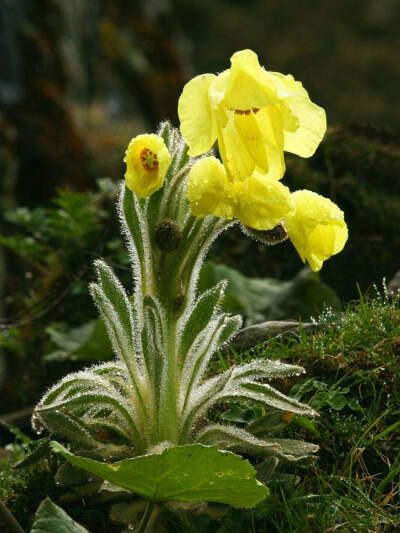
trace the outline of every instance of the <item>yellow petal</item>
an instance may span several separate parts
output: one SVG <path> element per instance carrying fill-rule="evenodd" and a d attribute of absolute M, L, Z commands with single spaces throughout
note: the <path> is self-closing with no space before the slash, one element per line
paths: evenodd
<path fill-rule="evenodd" d="M 285 166 L 283 154 L 283 144 L 282 117 L 278 106 L 269 106 L 260 110 L 256 113 L 252 112 L 246 113 L 230 112 L 227 125 L 223 128 L 219 128 L 218 138 L 221 157 L 234 182 L 241 181 L 247 179 L 256 171 L 263 174 L 268 178 L 280 180 L 285 172 Z"/>
<path fill-rule="evenodd" d="M 307 92 L 303 87 L 301 83 L 297 81 L 290 75 L 285 75 L 278 73 L 267 73 L 275 82 L 279 98 L 283 107 L 282 112 L 284 119 L 284 150 L 304 157 L 308 157 L 312 156 L 324 136 L 326 129 L 326 117 L 324 109 L 315 104 L 311 101 Z"/>
<path fill-rule="evenodd" d="M 234 126 L 251 158 L 259 169 L 263 172 L 268 172 L 269 168 L 267 149 L 267 143 L 265 142 L 263 134 L 260 128 L 254 112 L 250 111 L 241 113 L 235 112 L 234 115 Z"/>
<path fill-rule="evenodd" d="M 255 172 L 250 178 L 242 182 L 235 184 L 235 197 L 237 204 L 237 208 L 236 215 L 243 224 L 258 230 L 269 230 L 281 223 L 283 219 L 293 211 L 293 204 L 289 189 L 280 182 L 275 180 L 268 179 L 259 173 Z"/>
<path fill-rule="evenodd" d="M 234 110 L 250 110 L 254 108 L 259 108 L 276 103 L 273 86 L 268 86 L 263 83 L 262 68 L 259 63 L 257 55 L 252 50 L 242 50 L 234 54 L 231 58 L 231 68 L 229 72 L 229 84 L 226 90 L 224 102 L 227 107 Z"/>
<path fill-rule="evenodd" d="M 262 132 L 264 142 L 268 156 L 268 170 L 267 174 L 268 178 L 279 180 L 283 177 L 285 170 L 285 166 L 283 148 L 284 144 L 283 131 L 283 121 L 280 106 L 278 105 L 272 105 L 262 109 L 256 113 L 255 117 L 261 132 Z"/>
<path fill-rule="evenodd" d="M 216 77 L 214 74 L 204 74 L 196 77 L 189 81 L 185 86 L 178 102 L 178 114 L 180 121 L 180 130 L 185 140 L 189 147 L 189 155 L 193 157 L 204 153 L 210 150 L 216 139 L 217 135 L 216 120 L 210 105 L 209 92 L 210 85 Z"/>
<path fill-rule="evenodd" d="M 250 177 L 255 169 L 255 163 L 249 152 L 244 144 L 242 139 L 234 122 L 234 113 L 230 112 L 227 116 L 227 121 L 225 127 L 218 126 L 218 144 L 222 160 L 232 181 L 241 181 Z"/>
<path fill-rule="evenodd" d="M 219 217 L 230 219 L 234 217 L 234 209 L 230 185 L 227 178 L 225 168 L 217 158 L 213 157 L 204 157 L 194 164 L 189 174 L 187 190 L 187 198 L 190 204 L 191 210 L 194 215 L 199 216 L 213 215 Z"/>
<path fill-rule="evenodd" d="M 126 151 L 124 161 L 127 166 L 125 175 L 126 185 L 129 189 L 136 193 L 139 198 L 147 197 L 157 190 L 162 186 L 167 171 L 171 161 L 171 156 L 162 138 L 154 134 L 141 134 L 131 140 Z"/>
<path fill-rule="evenodd" d="M 210 85 L 209 90 L 209 94 L 210 104 L 212 109 L 216 110 L 221 109 L 223 100 L 228 87 L 230 83 L 230 70 L 225 70 L 213 79 Z"/>
<path fill-rule="evenodd" d="M 289 237 L 303 261 L 308 260 L 313 271 L 319 271 L 324 261 L 342 250 L 348 238 L 348 232 L 343 213 L 338 206 L 326 198 L 310 191 L 302 190 L 296 192 L 291 195 L 295 207 L 295 211 L 285 218 L 285 224 Z"/>

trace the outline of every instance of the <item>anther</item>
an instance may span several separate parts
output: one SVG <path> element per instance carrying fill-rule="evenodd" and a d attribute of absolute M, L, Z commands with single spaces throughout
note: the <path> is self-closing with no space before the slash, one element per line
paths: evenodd
<path fill-rule="evenodd" d="M 140 158 L 142 162 L 144 168 L 148 171 L 153 171 L 157 169 L 159 165 L 157 154 L 147 148 L 144 148 L 140 153 Z"/>

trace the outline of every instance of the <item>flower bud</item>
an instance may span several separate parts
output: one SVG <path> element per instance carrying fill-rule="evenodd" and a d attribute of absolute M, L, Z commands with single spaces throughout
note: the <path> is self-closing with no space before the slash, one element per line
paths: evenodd
<path fill-rule="evenodd" d="M 182 236 L 181 231 L 179 227 L 175 222 L 169 220 L 165 220 L 160 223 L 156 229 L 155 236 L 155 240 L 156 244 L 161 251 L 168 253 L 175 251 L 180 245 Z"/>

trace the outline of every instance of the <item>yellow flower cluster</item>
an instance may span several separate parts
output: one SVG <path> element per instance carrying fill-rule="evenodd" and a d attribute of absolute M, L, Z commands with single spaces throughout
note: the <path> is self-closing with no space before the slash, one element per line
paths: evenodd
<path fill-rule="evenodd" d="M 312 102 L 303 86 L 291 76 L 267 71 L 260 65 L 256 54 L 250 50 L 235 52 L 231 59 L 231 68 L 217 75 L 206 74 L 195 77 L 185 85 L 178 106 L 182 134 L 189 148 L 189 155 L 195 157 L 208 152 L 217 140 L 222 162 L 214 156 L 201 157 L 192 167 L 188 181 L 187 196 L 193 214 L 200 217 L 210 215 L 230 219 L 237 218 L 246 226 L 259 230 L 270 230 L 282 222 L 303 262 L 307 260 L 314 271 L 319 270 L 325 260 L 342 250 L 348 237 L 347 228 L 342 211 L 328 199 L 307 190 L 292 192 L 280 182 L 285 172 L 284 150 L 305 157 L 310 157 L 316 150 L 326 131 L 325 111 Z M 172 159 L 161 136 L 144 134 L 132 139 L 125 154 L 126 170 L 126 185 L 141 198 L 147 197 L 161 187 Z"/>
<path fill-rule="evenodd" d="M 347 239 L 347 229 L 342 211 L 328 199 L 309 191 L 291 192 L 279 181 L 285 173 L 284 150 L 307 158 L 314 153 L 325 133 L 326 121 L 324 110 L 312 102 L 302 84 L 289 75 L 266 71 L 260 65 L 256 54 L 249 49 L 234 53 L 231 59 L 231 68 L 218 75 L 208 74 L 197 76 L 186 84 L 179 100 L 178 109 L 182 132 L 191 156 L 198 156 L 210 150 L 217 139 L 222 162 L 214 157 L 204 157 L 195 163 L 189 175 L 187 196 L 193 213 L 198 216 L 212 215 L 228 219 L 237 218 L 245 225 L 258 230 L 269 230 L 283 221 L 290 238 L 303 261 L 307 260 L 314 271 L 321 269 L 323 261 L 342 250 Z"/>

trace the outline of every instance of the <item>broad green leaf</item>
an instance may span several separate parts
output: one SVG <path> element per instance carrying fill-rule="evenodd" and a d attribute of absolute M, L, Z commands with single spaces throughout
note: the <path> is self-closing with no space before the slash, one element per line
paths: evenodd
<path fill-rule="evenodd" d="M 33 525 L 30 533 L 88 533 L 88 530 L 83 527 L 69 517 L 65 511 L 56 505 L 48 498 L 42 501 L 35 515 Z"/>
<path fill-rule="evenodd" d="M 241 350 L 249 348 L 275 337 L 284 337 L 299 336 L 300 331 L 307 333 L 316 331 L 317 327 L 317 323 L 305 322 L 278 320 L 270 320 L 253 324 L 242 329 L 238 333 L 230 344 L 235 350 Z"/>
<path fill-rule="evenodd" d="M 50 327 L 46 330 L 52 341 L 57 345 L 57 350 L 45 355 L 44 359 L 48 361 L 53 360 L 63 360 L 68 359 L 72 360 L 95 361 L 109 360 L 112 356 L 112 349 L 106 331 L 104 323 L 100 318 L 86 323 L 82 326 L 76 328 L 72 328 L 64 332 L 61 332 L 54 328 Z"/>
<path fill-rule="evenodd" d="M 338 393 L 330 395 L 327 399 L 327 402 L 334 410 L 339 411 L 343 410 L 344 408 L 347 404 L 347 398 L 342 394 Z"/>
<path fill-rule="evenodd" d="M 305 320 L 314 315 L 318 315 L 326 304 L 335 310 L 341 310 L 340 300 L 334 290 L 320 280 L 317 274 L 313 273 L 307 268 L 302 269 L 291 281 L 282 281 L 271 278 L 249 278 L 238 271 L 225 265 L 208 262 L 203 266 L 200 274 L 199 287 L 200 291 L 204 291 L 222 280 L 228 280 L 228 285 L 222 307 L 226 310 L 235 313 L 240 313 L 245 316 L 247 324 L 290 317 Z"/>
<path fill-rule="evenodd" d="M 202 501 L 224 503 L 239 508 L 251 508 L 268 495 L 268 489 L 255 479 L 256 472 L 249 462 L 230 452 L 221 451 L 216 448 L 197 444 L 171 448 L 159 454 L 146 455 L 111 463 L 104 463 L 74 455 L 57 442 L 53 441 L 51 445 L 54 452 L 61 454 L 73 464 L 117 485 L 152 501 L 163 501 L 174 500 L 191 502 Z"/>

